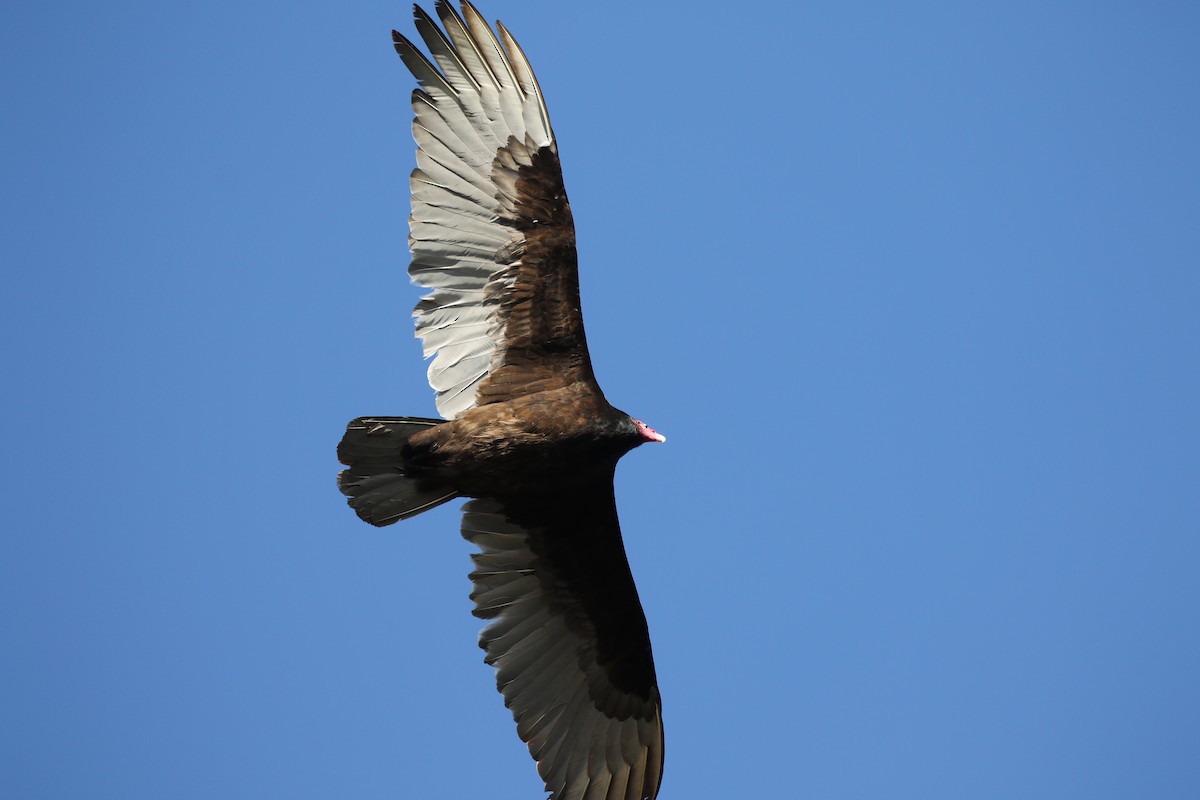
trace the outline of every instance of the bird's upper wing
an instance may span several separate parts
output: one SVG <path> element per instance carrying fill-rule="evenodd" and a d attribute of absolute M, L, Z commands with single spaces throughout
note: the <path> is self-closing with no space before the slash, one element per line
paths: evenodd
<path fill-rule="evenodd" d="M 497 673 L 497 684 L 554 800 L 654 800 L 661 780 L 664 750 L 660 702 L 646 622 L 626 559 L 610 482 L 596 490 L 565 490 L 532 497 L 474 500 L 464 506 L 463 535 L 483 551 L 473 556 L 474 614 L 493 621 L 482 632 L 480 642 Z"/>
<path fill-rule="evenodd" d="M 426 356 L 435 355 L 427 373 L 441 414 L 451 420 L 471 407 L 585 380 L 596 388 L 583 331 L 573 219 L 563 185 L 557 148 L 540 88 L 522 50 L 500 23 L 499 40 L 476 10 L 464 0 L 462 17 L 444 0 L 436 6 L 446 33 L 420 7 L 415 9 L 416 27 L 433 57 L 436 67 L 408 40 L 393 30 L 396 50 L 422 86 L 412 94 L 418 167 L 411 175 L 410 274 L 415 283 L 433 290 L 415 307 L 416 333 L 423 341 Z"/>

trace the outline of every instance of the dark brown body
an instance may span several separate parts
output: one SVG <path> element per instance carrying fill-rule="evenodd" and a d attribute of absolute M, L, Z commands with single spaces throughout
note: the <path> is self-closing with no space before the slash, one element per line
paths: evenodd
<path fill-rule="evenodd" d="M 402 451 L 403 464 L 410 475 L 454 488 L 461 496 L 490 497 L 543 492 L 552 486 L 581 482 L 593 483 L 598 474 L 611 474 L 618 458 L 644 441 L 628 417 L 581 383 L 565 387 L 471 409 L 460 418 L 412 435 Z"/>

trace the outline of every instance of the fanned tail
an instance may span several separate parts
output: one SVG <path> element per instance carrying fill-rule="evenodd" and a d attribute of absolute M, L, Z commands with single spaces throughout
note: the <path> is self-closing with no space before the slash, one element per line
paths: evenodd
<path fill-rule="evenodd" d="M 403 448 L 408 438 L 414 434 L 443 422 L 443 420 L 415 417 L 363 417 L 351 421 L 338 448 L 338 460 L 349 467 L 338 475 L 338 486 L 361 519 L 373 525 L 384 526 L 413 516 L 457 497 L 457 493 L 448 487 L 429 483 L 427 479 L 406 474 L 404 467 Z"/>

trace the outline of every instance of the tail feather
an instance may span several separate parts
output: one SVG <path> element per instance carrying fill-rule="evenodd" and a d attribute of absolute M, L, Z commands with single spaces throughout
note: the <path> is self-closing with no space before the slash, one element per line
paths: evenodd
<path fill-rule="evenodd" d="M 364 521 L 377 526 L 384 526 L 420 513 L 457 497 L 457 493 L 448 487 L 429 483 L 428 479 L 407 475 L 404 469 L 403 448 L 409 436 L 444 421 L 434 419 L 411 417 L 364 417 L 351 421 L 338 448 L 338 460 L 349 467 L 338 475 L 338 488 L 349 498 L 348 503 Z"/>

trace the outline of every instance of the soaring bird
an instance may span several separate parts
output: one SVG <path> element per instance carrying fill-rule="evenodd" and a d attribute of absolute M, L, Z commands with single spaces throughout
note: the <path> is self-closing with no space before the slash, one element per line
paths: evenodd
<path fill-rule="evenodd" d="M 557 145 L 541 90 L 524 53 L 501 23 L 493 30 L 468 1 L 460 14 L 444 0 L 435 7 L 442 26 L 417 6 L 414 24 L 433 61 L 395 30 L 394 47 L 421 87 L 412 92 L 417 168 L 411 173 L 410 274 L 414 283 L 431 291 L 415 305 L 415 327 L 431 363 L 427 372 L 442 420 L 416 417 L 362 417 L 351 421 L 338 448 L 340 489 L 360 518 L 375 526 L 390 525 L 458 497 L 470 498 L 463 507 L 462 535 L 478 547 L 471 574 L 475 615 L 490 622 L 479 638 L 500 690 L 553 800 L 654 800 L 661 782 L 664 750 L 661 706 L 647 625 L 624 550 L 614 496 L 613 475 L 619 458 L 644 442 L 664 442 L 664 436 L 608 403 L 593 374 L 582 322 L 573 218 L 563 184 Z"/>

